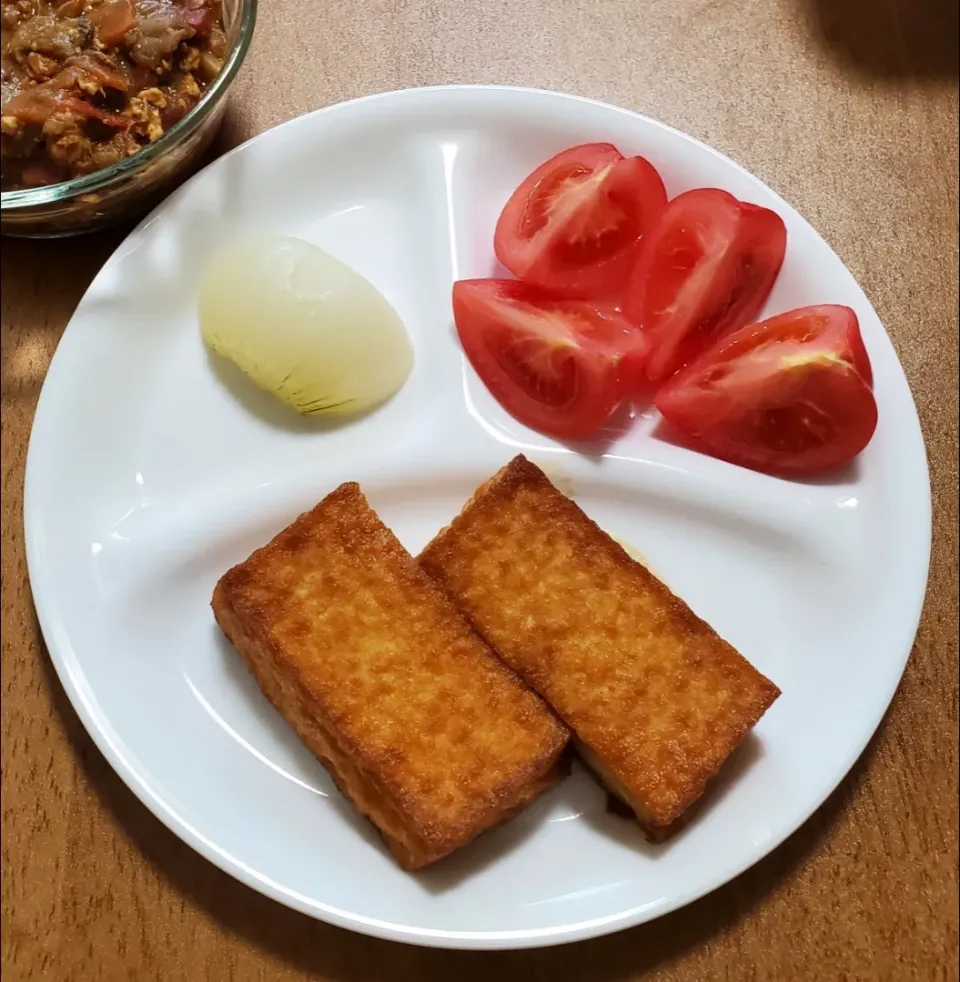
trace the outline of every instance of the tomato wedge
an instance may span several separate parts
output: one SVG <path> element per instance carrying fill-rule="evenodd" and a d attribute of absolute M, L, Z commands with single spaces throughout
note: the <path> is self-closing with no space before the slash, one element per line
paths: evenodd
<path fill-rule="evenodd" d="M 128 32 L 137 26 L 137 17 L 132 0 L 107 0 L 102 5 L 93 9 L 88 17 L 96 30 L 99 41 L 108 47 L 119 44 Z"/>
<path fill-rule="evenodd" d="M 671 200 L 656 227 L 643 238 L 623 308 L 626 317 L 646 332 L 652 348 L 647 370 L 651 381 L 662 381 L 693 359 L 716 339 L 753 321 L 762 309 L 782 265 L 786 247 L 786 231 L 783 221 L 771 210 L 743 203 L 721 189 L 705 188 L 686 192 Z"/>
<path fill-rule="evenodd" d="M 646 342 L 614 308 L 584 301 L 559 299 L 519 281 L 501 279 L 458 280 L 453 286 L 453 309 L 457 332 L 468 359 L 490 392 L 517 420 L 543 433 L 562 439 L 577 439 L 591 436 L 612 416 L 630 387 L 633 373 L 640 371 Z"/>
<path fill-rule="evenodd" d="M 757 470 L 780 475 L 803 475 L 830 470 L 848 462 L 868 445 L 877 424 L 877 405 L 871 389 L 872 372 L 854 311 L 844 306 L 821 305 L 797 309 L 742 329 L 726 337 L 673 378 L 656 395 L 655 404 L 665 419 L 713 456 Z"/>
<path fill-rule="evenodd" d="M 568 297 L 587 297 L 619 302 L 635 261 L 638 239 L 657 222 L 668 202 L 663 183 L 654 166 L 641 157 L 624 158 L 613 145 L 600 143 L 572 147 L 548 160 L 527 177 L 508 200 L 496 225 L 494 248 L 499 261 L 521 280 Z"/>

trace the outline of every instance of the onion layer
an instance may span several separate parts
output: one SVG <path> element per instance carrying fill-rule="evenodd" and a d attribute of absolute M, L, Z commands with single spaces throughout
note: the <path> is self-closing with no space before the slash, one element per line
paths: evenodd
<path fill-rule="evenodd" d="M 403 385 L 412 367 L 412 348 L 404 326 L 393 308 L 371 283 L 346 264 L 306 241 L 290 237 L 260 236 L 240 239 L 215 254 L 203 274 L 200 291 L 199 314 L 202 337 L 214 352 L 233 361 L 252 381 L 304 415 L 341 415 L 362 412 L 388 399 Z"/>

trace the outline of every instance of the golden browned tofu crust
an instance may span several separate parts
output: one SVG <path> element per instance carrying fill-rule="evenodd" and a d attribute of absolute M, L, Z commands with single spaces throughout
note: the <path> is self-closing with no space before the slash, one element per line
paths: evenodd
<path fill-rule="evenodd" d="M 218 623 L 247 663 L 265 693 L 307 745 L 327 767 L 343 793 L 376 824 L 403 867 L 413 869 L 439 859 L 521 808 L 563 774 L 568 731 L 542 701 L 487 647 L 371 509 L 356 483 L 344 484 L 245 561 L 227 572 L 216 586 L 212 605 Z"/>
<path fill-rule="evenodd" d="M 652 839 L 661 839 L 702 793 L 707 782 L 777 697 L 779 690 L 563 494 L 527 459 L 519 455 L 476 493 L 457 518 L 429 544 L 418 560 L 444 587 L 467 618 L 500 656 L 537 690 L 572 729 L 582 757 L 610 790 L 629 804 Z"/>

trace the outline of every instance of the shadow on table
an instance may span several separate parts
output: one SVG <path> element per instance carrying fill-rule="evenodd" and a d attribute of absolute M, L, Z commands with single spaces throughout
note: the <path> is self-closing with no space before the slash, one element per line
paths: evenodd
<path fill-rule="evenodd" d="M 130 841 L 171 885 L 231 934 L 236 935 L 309 976 L 337 982 L 416 982 L 428 978 L 448 978 L 463 982 L 477 982 L 498 977 L 568 979 L 614 982 L 638 977 L 725 932 L 786 881 L 825 839 L 851 800 L 868 767 L 877 740 L 873 739 L 842 785 L 804 826 L 770 855 L 730 883 L 697 902 L 653 922 L 609 937 L 552 948 L 510 952 L 463 952 L 418 948 L 357 935 L 322 923 L 288 909 L 241 884 L 201 858 L 157 820 L 124 785 L 94 745 L 72 709 L 47 657 L 43 659 L 56 705 L 84 776 Z"/>
<path fill-rule="evenodd" d="M 70 240 L 35 240 L 3 238 L 0 248 L 0 294 L 3 311 L 2 353 L 0 357 L 0 375 L 3 398 L 35 404 L 46 370 L 50 354 L 68 320 L 94 277 L 129 229 L 116 229 L 86 236 L 82 249 Z M 48 319 L 43 319 L 36 311 L 54 311 Z"/>
<path fill-rule="evenodd" d="M 888 0 L 880 5 L 874 0 L 800 0 L 809 9 L 821 42 L 840 60 L 869 75 L 897 79 L 955 78 L 960 74 L 958 34 L 958 0 Z"/>

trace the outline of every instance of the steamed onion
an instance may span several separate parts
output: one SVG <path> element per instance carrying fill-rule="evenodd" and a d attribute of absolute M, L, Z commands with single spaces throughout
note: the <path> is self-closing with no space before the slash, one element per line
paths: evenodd
<path fill-rule="evenodd" d="M 386 400 L 403 385 L 412 367 L 412 349 L 405 328 L 393 308 L 371 283 L 346 264 L 304 240 L 279 236 L 257 236 L 237 241 L 214 255 L 203 274 L 200 291 L 199 316 L 202 336 L 213 351 L 233 361 L 252 381 L 304 415 L 340 415 L 360 412 Z"/>

